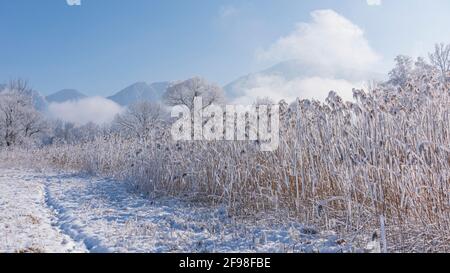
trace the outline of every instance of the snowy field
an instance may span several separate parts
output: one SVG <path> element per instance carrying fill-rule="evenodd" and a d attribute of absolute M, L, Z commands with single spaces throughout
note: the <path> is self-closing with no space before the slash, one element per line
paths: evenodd
<path fill-rule="evenodd" d="M 45 174 L 14 169 L 0 169 L 0 252 L 193 252 L 345 252 L 352 251 L 351 247 L 338 237 L 329 233 L 318 233 L 295 222 L 280 224 L 273 220 L 257 221 L 236 220 L 229 217 L 223 208 L 206 208 L 175 200 L 153 200 L 135 193 L 126 183 L 71 174 Z"/>

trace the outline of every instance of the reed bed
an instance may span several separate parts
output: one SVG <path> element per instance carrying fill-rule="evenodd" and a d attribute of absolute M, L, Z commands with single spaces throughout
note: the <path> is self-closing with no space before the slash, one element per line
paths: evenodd
<path fill-rule="evenodd" d="M 168 128 L 147 141 L 114 135 L 100 137 L 91 142 L 47 147 L 34 153 L 55 167 L 88 172 L 127 180 L 145 193 L 170 195 L 227 205 L 231 214 L 250 216 L 266 211 L 276 212 L 296 218 L 306 224 L 344 234 L 356 245 L 363 242 L 374 232 L 378 233 L 386 250 L 392 252 L 448 252 L 450 248 L 450 97 L 449 88 L 433 78 L 424 78 L 397 90 L 382 88 L 366 93 L 361 90 L 354 90 L 354 102 L 343 102 L 333 91 L 325 102 L 298 100 L 290 105 L 282 103 L 280 146 L 275 152 L 261 152 L 258 143 L 249 141 L 239 142 L 232 141 L 206 142 L 198 141 L 177 143 L 171 142 Z"/>

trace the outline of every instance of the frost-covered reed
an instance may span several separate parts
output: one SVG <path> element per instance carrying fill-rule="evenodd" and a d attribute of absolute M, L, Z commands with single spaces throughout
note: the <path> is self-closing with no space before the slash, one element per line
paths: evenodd
<path fill-rule="evenodd" d="M 230 212 L 236 215 L 253 215 L 262 211 L 278 211 L 297 218 L 302 222 L 350 236 L 356 243 L 375 231 L 381 232 L 384 250 L 403 252 L 433 252 L 450 251 L 450 89 L 431 77 L 424 77 L 398 90 L 379 89 L 369 93 L 359 90 L 354 91 L 355 102 L 343 102 L 333 91 L 326 102 L 299 100 L 289 105 L 281 102 L 282 116 L 281 144 L 276 152 L 261 152 L 257 142 L 196 142 L 172 143 L 167 127 L 152 138 L 144 140 L 116 135 L 102 136 L 91 142 L 48 147 L 36 152 L 57 167 L 90 172 L 94 174 L 112 176 L 130 181 L 144 192 L 174 195 L 214 203 L 227 204 Z"/>

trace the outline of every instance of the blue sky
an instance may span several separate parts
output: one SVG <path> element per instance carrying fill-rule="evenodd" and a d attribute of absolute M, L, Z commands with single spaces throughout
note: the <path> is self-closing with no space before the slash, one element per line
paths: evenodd
<path fill-rule="evenodd" d="M 266 68 L 269 64 L 258 59 L 257 52 L 268 48 L 279 39 L 293 32 L 297 23 L 311 21 L 311 11 L 330 8 L 363 30 L 365 38 L 370 46 L 381 58 L 382 65 L 377 68 L 384 71 L 392 64 L 392 60 L 396 54 L 424 55 L 436 41 L 450 42 L 450 0 L 384 0 L 381 5 L 368 5 L 366 0 L 229 0 L 82 0 L 82 6 L 68 6 L 65 0 L 0 0 L 0 83 L 15 77 L 27 78 L 34 88 L 47 95 L 64 88 L 74 88 L 91 95 L 110 95 L 136 81 L 148 82 L 184 79 L 199 75 L 219 84 L 223 85 L 243 75 Z"/>

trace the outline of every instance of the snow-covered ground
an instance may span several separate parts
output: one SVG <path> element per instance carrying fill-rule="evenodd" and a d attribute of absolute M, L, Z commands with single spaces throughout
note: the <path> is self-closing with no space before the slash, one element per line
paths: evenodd
<path fill-rule="evenodd" d="M 273 220 L 253 221 L 235 220 L 228 216 L 225 209 L 204 207 L 175 200 L 152 200 L 135 192 L 125 183 L 106 179 L 102 179 L 71 174 L 52 174 L 0 168 L 0 252 L 334 252 L 351 251 L 350 247 L 337 237 L 331 234 L 313 234 L 298 223 L 292 222 L 280 224 Z"/>
<path fill-rule="evenodd" d="M 53 211 L 47 206 L 45 197 L 46 189 L 45 184 L 36 181 L 41 178 L 30 174 L 21 174 L 20 172 L 7 170 L 0 170 L 0 252 L 85 252 L 86 249 L 82 243 L 77 243 L 64 233 L 54 224 L 57 219 Z"/>

